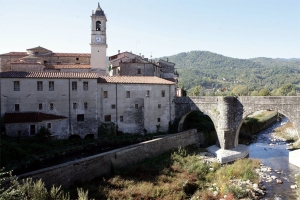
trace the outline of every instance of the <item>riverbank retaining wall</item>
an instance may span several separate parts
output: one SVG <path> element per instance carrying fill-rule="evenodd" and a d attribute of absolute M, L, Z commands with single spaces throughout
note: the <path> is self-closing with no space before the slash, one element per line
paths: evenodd
<path fill-rule="evenodd" d="M 242 125 L 240 132 L 241 134 L 246 133 L 252 135 L 256 134 L 261 131 L 269 127 L 277 122 L 277 115 L 275 115 L 270 118 L 264 121 L 260 122 L 260 121 L 253 123 L 247 123 Z"/>
<path fill-rule="evenodd" d="M 132 145 L 111 151 L 99 154 L 85 158 L 50 167 L 35 171 L 20 175 L 18 179 L 22 179 L 30 177 L 34 179 L 42 179 L 47 186 L 55 185 L 57 186 L 62 185 L 63 188 L 76 184 L 86 182 L 98 177 L 111 175 L 115 169 L 125 167 L 151 157 L 156 156 L 174 148 L 183 147 L 194 144 L 199 145 L 202 136 L 195 129 L 190 130 L 179 133 L 166 136 L 137 144 Z"/>

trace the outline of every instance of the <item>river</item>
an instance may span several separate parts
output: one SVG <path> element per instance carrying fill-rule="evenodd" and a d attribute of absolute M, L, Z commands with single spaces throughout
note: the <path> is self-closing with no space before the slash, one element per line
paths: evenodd
<path fill-rule="evenodd" d="M 270 167 L 274 170 L 268 174 L 274 175 L 283 181 L 283 184 L 277 184 L 274 180 L 270 183 L 264 181 L 263 183 L 266 187 L 267 194 L 262 198 L 265 200 L 277 199 L 275 200 L 286 200 L 297 199 L 296 191 L 289 187 L 294 184 L 294 180 L 295 174 L 299 173 L 299 168 L 289 163 L 288 156 L 289 152 L 286 148 L 288 147 L 286 142 L 280 141 L 272 142 L 273 138 L 272 133 L 274 129 L 282 125 L 288 121 L 288 118 L 283 118 L 281 122 L 278 122 L 271 127 L 260 132 L 257 137 L 257 140 L 253 143 L 249 145 L 249 157 L 258 159 L 266 166 Z M 279 173 L 273 171 L 278 169 Z"/>

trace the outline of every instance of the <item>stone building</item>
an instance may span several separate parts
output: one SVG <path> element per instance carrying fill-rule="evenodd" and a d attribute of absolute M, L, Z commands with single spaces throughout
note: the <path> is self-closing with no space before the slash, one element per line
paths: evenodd
<path fill-rule="evenodd" d="M 28 48 L 26 52 L 12 52 L 0 55 L 0 113 L 3 118 L 6 129 L 6 134 L 13 136 L 32 136 L 43 126 L 49 129 L 55 138 L 67 138 L 73 135 L 78 135 L 83 138 L 90 134 L 97 136 L 99 127 L 112 124 L 118 132 L 129 133 L 150 133 L 158 131 L 167 131 L 170 123 L 174 118 L 175 113 L 173 99 L 176 94 L 176 82 L 177 76 L 174 70 L 174 63 L 161 60 L 155 63 L 144 58 L 128 52 L 120 53 L 110 57 L 111 69 L 107 74 L 106 53 L 107 44 L 106 27 L 107 20 L 103 10 L 98 6 L 91 16 L 91 53 L 55 53 L 43 47 Z"/>
<path fill-rule="evenodd" d="M 126 133 L 140 133 L 146 132 L 167 131 L 169 123 L 174 117 L 174 110 L 173 99 L 175 95 L 175 83 L 156 77 L 129 77 L 125 76 L 121 77 L 99 76 L 95 73 L 64 73 L 42 72 L 1 72 L 0 77 L 1 105 L 0 110 L 1 114 L 4 118 L 8 135 L 17 136 L 15 135 L 28 136 L 35 134 L 39 129 L 43 125 L 51 129 L 53 136 L 60 138 L 67 138 L 73 134 L 79 135 L 83 138 L 88 134 L 92 134 L 97 135 L 98 127 L 105 123 L 113 123 L 118 126 L 119 131 Z M 38 119 L 33 116 L 40 115 Z M 15 120 L 11 120 L 13 116 Z"/>
<path fill-rule="evenodd" d="M 154 76 L 166 79 L 177 83 L 178 74 L 175 70 L 175 64 L 161 59 L 157 63 L 153 60 L 149 60 L 148 58 L 144 58 L 144 56 L 134 54 L 130 52 L 121 52 L 123 53 L 118 52 L 118 54 L 109 57 L 110 67 L 109 75 L 112 76 Z"/>
<path fill-rule="evenodd" d="M 55 53 L 45 48 L 41 47 L 29 48 L 26 52 L 11 52 L 0 55 L 0 72 L 13 71 L 18 71 L 33 72 L 31 71 L 40 72 L 44 71 L 49 72 L 87 72 L 91 70 L 90 61 L 90 57 L 91 57 L 89 53 Z"/>

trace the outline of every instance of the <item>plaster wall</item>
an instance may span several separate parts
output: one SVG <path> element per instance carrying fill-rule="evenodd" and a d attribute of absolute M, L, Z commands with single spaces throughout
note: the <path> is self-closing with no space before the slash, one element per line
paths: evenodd
<path fill-rule="evenodd" d="M 153 64 L 147 63 L 120 63 L 120 75 L 123 76 L 153 76 L 155 71 Z M 138 72 L 138 68 L 141 72 L 139 75 Z"/>
<path fill-rule="evenodd" d="M 65 123 L 62 128 L 63 132 L 61 137 L 65 138 L 67 134 L 77 134 L 83 137 L 87 134 L 97 133 L 97 83 L 96 79 L 63 79 L 53 78 L 49 79 L 27 78 L 22 79 L 10 78 L 1 78 L 1 116 L 3 116 L 5 112 L 15 112 L 15 104 L 19 104 L 20 112 L 41 112 L 51 114 L 60 115 L 70 118 L 67 127 Z M 20 81 L 20 91 L 14 91 L 14 81 Z M 43 81 L 43 91 L 37 91 L 37 81 Z M 84 121 L 77 121 L 77 114 L 84 114 Z M 49 91 L 49 82 L 54 81 L 54 91 Z M 77 90 L 72 90 L 72 82 L 77 82 Z M 83 90 L 83 83 L 88 82 L 88 90 Z M 73 103 L 76 103 L 76 108 L 73 108 Z M 42 104 L 42 109 L 39 109 L 39 104 Z M 85 103 L 87 104 L 87 108 L 83 108 Z M 53 104 L 53 109 L 50 108 L 50 104 Z"/>
<path fill-rule="evenodd" d="M 6 124 L 6 129 L 7 135 L 14 137 L 27 137 L 31 136 L 30 133 L 30 125 L 35 125 L 35 130 L 37 134 L 38 131 L 42 126 L 47 127 L 47 123 L 51 123 L 51 130 L 50 128 L 51 136 L 54 137 L 68 137 L 68 129 L 64 128 L 67 127 L 68 127 L 68 120 L 66 119 L 62 119 L 60 120 L 52 120 L 40 122 L 30 123 L 20 123 Z"/>
<path fill-rule="evenodd" d="M 118 130 L 127 133 L 144 133 L 145 129 L 148 133 L 152 132 L 156 132 L 158 124 L 160 127 L 160 131 L 164 131 L 168 130 L 169 121 L 173 120 L 175 115 L 174 106 L 172 102 L 173 98 L 175 95 L 175 85 L 142 84 L 139 85 L 135 84 L 114 84 L 110 83 L 104 84 L 102 83 L 97 85 L 100 96 L 99 101 L 99 113 L 103 113 L 100 117 L 100 121 L 105 122 L 105 115 L 111 115 L 111 121 L 118 125 Z M 103 98 L 104 91 L 107 92 L 107 98 Z M 162 90 L 165 90 L 165 97 L 162 97 Z M 126 92 L 130 92 L 130 97 L 127 97 Z M 147 91 L 149 91 L 149 95 L 147 97 Z M 116 105 L 113 110 L 112 105 Z M 160 103 L 160 109 L 158 106 Z"/>

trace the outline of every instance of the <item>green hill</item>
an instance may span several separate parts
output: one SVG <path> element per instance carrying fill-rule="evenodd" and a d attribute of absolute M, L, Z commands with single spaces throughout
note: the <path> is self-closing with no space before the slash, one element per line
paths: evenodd
<path fill-rule="evenodd" d="M 179 76 L 179 85 L 184 87 L 187 90 L 191 90 L 196 86 L 200 86 L 203 88 L 213 88 L 217 89 L 226 88 L 226 90 L 231 90 L 237 85 L 244 85 L 251 89 L 248 90 L 255 90 L 259 91 L 260 89 L 265 88 L 271 91 L 278 88 L 284 84 L 292 84 L 300 88 L 300 59 L 280 59 L 264 58 L 242 59 L 231 58 L 218 54 L 205 51 L 192 51 L 190 52 L 184 52 L 176 55 L 168 56 L 170 62 L 175 63 Z M 161 59 L 165 59 L 168 57 L 164 57 Z"/>

